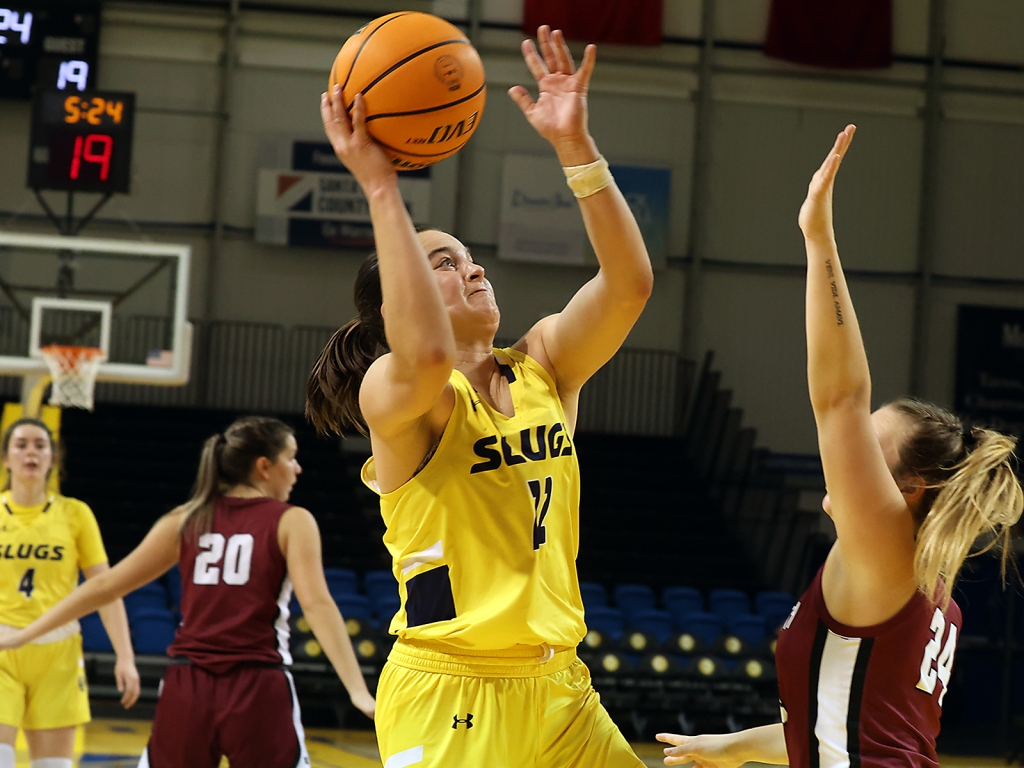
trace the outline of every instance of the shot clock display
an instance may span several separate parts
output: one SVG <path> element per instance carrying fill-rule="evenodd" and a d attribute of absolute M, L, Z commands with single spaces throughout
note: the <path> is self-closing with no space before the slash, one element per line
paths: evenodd
<path fill-rule="evenodd" d="M 51 91 L 39 91 L 34 103 L 28 175 L 29 188 L 97 192 L 129 192 L 130 168 L 134 111 L 134 94 L 96 91 Z"/>

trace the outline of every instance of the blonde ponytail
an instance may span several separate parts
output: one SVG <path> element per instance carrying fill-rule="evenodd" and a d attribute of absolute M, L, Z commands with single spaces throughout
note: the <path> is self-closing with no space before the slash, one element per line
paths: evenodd
<path fill-rule="evenodd" d="M 1024 506 L 1024 494 L 1012 466 L 1016 439 L 991 430 L 975 429 L 971 433 L 976 446 L 953 468 L 953 474 L 943 482 L 918 531 L 914 565 L 918 586 L 925 595 L 939 598 L 944 609 L 948 604 L 956 576 L 980 535 L 991 534 L 981 553 L 996 548 L 1001 552 L 1002 576 L 1005 580 L 1012 526 L 1019 520 Z"/>

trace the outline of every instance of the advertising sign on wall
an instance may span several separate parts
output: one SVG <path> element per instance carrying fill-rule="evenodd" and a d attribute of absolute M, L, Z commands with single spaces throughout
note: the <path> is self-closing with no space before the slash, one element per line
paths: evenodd
<path fill-rule="evenodd" d="M 505 260 L 537 263 L 578 265 L 589 263 L 590 259 L 585 229 L 576 199 L 568 188 L 561 168 L 549 157 L 522 155 L 505 155 L 503 167 L 498 256 Z M 671 173 L 669 169 L 638 166 L 612 165 L 611 172 L 636 217 L 653 262 L 663 265 L 667 247 Z"/>
<path fill-rule="evenodd" d="M 992 307 L 961 305 L 958 309 L 955 406 L 956 410 L 971 421 L 991 425 L 1017 435 L 1024 435 L 1024 310 Z"/>
<path fill-rule="evenodd" d="M 365 248 L 374 245 L 368 203 L 356 180 L 336 157 L 328 142 L 296 141 L 292 145 L 290 170 L 263 168 L 259 170 L 257 182 L 257 207 L 255 239 L 259 242 L 285 245 Z M 431 172 L 430 168 L 399 174 L 399 188 L 414 223 L 423 226 L 429 222 L 431 194 Z"/>

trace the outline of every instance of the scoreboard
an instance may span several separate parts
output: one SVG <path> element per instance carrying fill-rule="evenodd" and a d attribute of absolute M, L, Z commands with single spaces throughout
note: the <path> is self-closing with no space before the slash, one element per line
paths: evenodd
<path fill-rule="evenodd" d="M 30 98 L 35 88 L 83 91 L 95 87 L 100 17 L 100 0 L 0 0 L 0 98 Z"/>
<path fill-rule="evenodd" d="M 135 96 L 131 93 L 97 91 L 50 90 L 37 92 L 34 104 L 29 155 L 28 184 L 29 188 L 109 193 L 129 191 Z"/>

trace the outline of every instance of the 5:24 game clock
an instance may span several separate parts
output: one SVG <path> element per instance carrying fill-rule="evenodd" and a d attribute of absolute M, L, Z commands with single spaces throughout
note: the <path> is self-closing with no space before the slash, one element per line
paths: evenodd
<path fill-rule="evenodd" d="M 42 91 L 36 95 L 33 112 L 28 178 L 28 187 L 38 189 L 127 193 L 129 189 L 134 110 L 134 93 L 94 91 L 79 92 L 57 91 Z"/>

